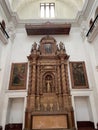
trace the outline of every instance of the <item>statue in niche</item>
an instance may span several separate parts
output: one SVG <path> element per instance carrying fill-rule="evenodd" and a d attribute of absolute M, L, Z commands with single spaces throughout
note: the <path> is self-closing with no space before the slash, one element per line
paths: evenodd
<path fill-rule="evenodd" d="M 46 84 L 46 91 L 47 93 L 52 92 L 52 87 L 51 89 L 52 85 L 52 77 L 49 75 L 47 75 L 45 80 Z"/>
<path fill-rule="evenodd" d="M 47 88 L 47 92 L 51 92 L 51 85 L 50 87 L 51 81 L 47 80 L 46 82 L 47 86 L 46 84 Z"/>

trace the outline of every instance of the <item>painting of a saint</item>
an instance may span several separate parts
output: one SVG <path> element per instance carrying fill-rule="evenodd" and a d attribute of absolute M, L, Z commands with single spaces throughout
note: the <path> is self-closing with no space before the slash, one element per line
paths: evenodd
<path fill-rule="evenodd" d="M 13 63 L 12 65 L 11 78 L 9 79 L 11 79 L 10 83 L 10 87 L 8 88 L 13 89 L 20 89 L 18 88 L 22 89 L 20 88 L 25 88 L 26 81 L 27 67 L 27 63 Z"/>
<path fill-rule="evenodd" d="M 48 43 L 49 44 L 44 44 L 45 52 L 45 53 L 49 53 L 47 54 L 52 53 L 52 45 Z"/>
<path fill-rule="evenodd" d="M 75 88 L 87 88 L 88 87 L 88 83 L 87 78 L 85 66 L 84 62 L 70 62 L 71 78 L 72 80 L 72 87 Z"/>

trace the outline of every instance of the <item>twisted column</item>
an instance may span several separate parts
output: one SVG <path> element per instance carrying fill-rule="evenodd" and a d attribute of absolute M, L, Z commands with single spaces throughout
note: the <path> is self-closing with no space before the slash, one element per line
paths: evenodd
<path fill-rule="evenodd" d="M 31 94 L 32 80 L 32 66 L 30 62 L 29 67 L 29 81 L 28 90 L 28 94 Z"/>
<path fill-rule="evenodd" d="M 61 92 L 61 82 L 60 78 L 61 80 L 60 75 L 60 66 L 58 64 L 57 68 L 57 72 L 58 82 L 58 88 L 60 94 Z"/>
<path fill-rule="evenodd" d="M 65 67 L 64 60 L 65 59 L 61 58 L 61 73 L 62 81 L 63 93 L 66 93 L 66 87 L 68 86 L 66 86 L 65 73 L 65 69 L 64 65 Z"/>
<path fill-rule="evenodd" d="M 35 94 L 36 81 L 36 61 L 35 58 L 32 64 L 32 71 L 33 69 L 32 74 L 32 94 Z"/>
<path fill-rule="evenodd" d="M 40 85 L 39 90 L 41 95 L 43 93 L 42 82 L 42 70 L 40 73 Z"/>
<path fill-rule="evenodd" d="M 40 91 L 39 89 L 40 85 L 39 87 L 40 83 L 40 69 L 39 68 L 40 66 L 38 64 L 37 69 L 37 95 L 39 95 L 39 91 Z"/>

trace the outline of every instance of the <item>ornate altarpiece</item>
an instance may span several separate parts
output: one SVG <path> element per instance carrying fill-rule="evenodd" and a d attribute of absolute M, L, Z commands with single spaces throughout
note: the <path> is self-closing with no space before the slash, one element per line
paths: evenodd
<path fill-rule="evenodd" d="M 29 82 L 28 89 L 27 104 L 25 116 L 25 129 L 28 130 L 45 130 L 49 129 L 53 130 L 53 129 L 57 130 L 66 129 L 71 129 L 69 130 L 75 129 L 74 122 L 73 110 L 71 101 L 71 97 L 69 88 L 68 73 L 68 61 L 69 57 L 66 53 L 66 51 L 63 43 L 61 42 L 58 44 L 56 44 L 56 40 L 52 37 L 50 36 L 46 36 L 41 39 L 40 44 L 34 43 L 32 46 L 31 53 L 28 57 L 29 63 Z"/>

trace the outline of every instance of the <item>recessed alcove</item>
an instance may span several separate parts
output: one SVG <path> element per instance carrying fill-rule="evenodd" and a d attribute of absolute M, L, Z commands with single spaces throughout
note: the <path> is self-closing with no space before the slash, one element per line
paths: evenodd
<path fill-rule="evenodd" d="M 91 97 L 87 96 L 76 96 L 74 97 L 75 107 L 76 119 L 77 123 L 79 121 L 80 122 L 85 121 L 89 121 L 94 122 L 92 110 L 91 105 L 90 99 L 89 98 Z"/>
<path fill-rule="evenodd" d="M 24 98 L 20 98 L 22 97 L 18 98 L 9 98 L 8 103 L 7 115 L 6 120 L 6 124 L 16 124 L 14 123 L 18 124 L 23 123 L 23 119 L 24 107 Z"/>

